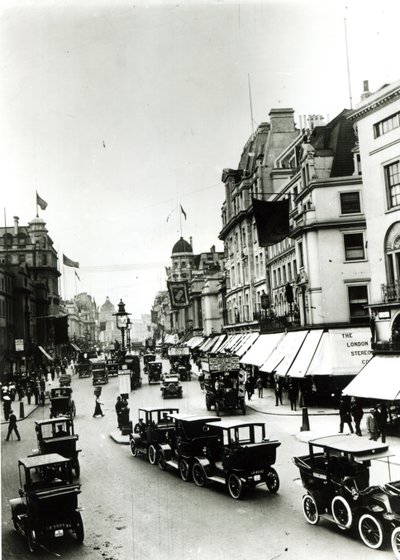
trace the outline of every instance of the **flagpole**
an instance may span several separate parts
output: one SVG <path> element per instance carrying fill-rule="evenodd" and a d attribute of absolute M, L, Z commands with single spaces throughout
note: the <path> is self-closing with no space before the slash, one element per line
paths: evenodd
<path fill-rule="evenodd" d="M 76 275 L 76 271 L 74 267 L 75 286 L 75 298 L 77 295 L 77 284 Z"/>
<path fill-rule="evenodd" d="M 37 219 L 39 217 L 38 214 L 38 194 L 36 189 L 36 215 Z"/>
<path fill-rule="evenodd" d="M 179 213 L 180 229 L 180 237 L 182 237 L 182 217 L 181 206 L 180 209 Z"/>

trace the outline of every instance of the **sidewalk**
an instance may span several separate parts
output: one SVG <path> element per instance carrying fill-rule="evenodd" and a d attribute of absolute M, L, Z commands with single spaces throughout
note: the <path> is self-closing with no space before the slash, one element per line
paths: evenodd
<path fill-rule="evenodd" d="M 32 414 L 34 410 L 35 410 L 41 405 L 37 405 L 36 406 L 34 396 L 31 400 L 31 404 L 28 403 L 26 395 L 21 401 L 17 400 L 13 401 L 11 407 L 17 417 L 17 421 L 20 421 L 26 418 Z M 8 424 L 8 420 L 5 420 L 3 406 L 1 406 L 1 413 L 0 418 L 1 420 L 1 424 Z M 21 410 L 21 404 L 19 403 L 23 403 L 23 408 L 24 416 L 22 419 L 20 414 Z"/>

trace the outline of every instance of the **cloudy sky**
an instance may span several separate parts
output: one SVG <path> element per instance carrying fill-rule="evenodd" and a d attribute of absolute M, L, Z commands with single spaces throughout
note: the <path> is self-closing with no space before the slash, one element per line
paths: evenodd
<path fill-rule="evenodd" d="M 65 269 L 60 287 L 63 296 L 70 297 L 77 291 L 89 291 L 100 305 L 108 295 L 115 304 L 122 297 L 133 317 L 149 312 L 156 292 L 165 288 L 165 265 L 169 265 L 172 246 L 180 237 L 180 218 L 185 239 L 193 238 L 194 252 L 208 251 L 212 245 L 222 251 L 218 235 L 221 228 L 220 211 L 224 196 L 221 174 L 224 167 L 237 167 L 244 143 L 251 134 L 248 79 L 250 75 L 254 123 L 265 121 L 271 108 L 292 106 L 298 114 L 320 114 L 332 118 L 350 103 L 344 29 L 346 20 L 353 106 L 359 101 L 363 80 L 368 79 L 371 91 L 400 78 L 398 59 L 399 0 L 315 0 L 270 0 L 236 3 L 222 0 L 174 3 L 166 2 L 115 0 L 16 1 L 3 0 L 0 4 L 0 61 L 2 78 L 0 88 L 0 200 L 9 227 L 17 215 L 23 225 L 36 216 L 35 191 L 48 203 L 47 209 L 38 213 L 45 220 L 57 251 L 80 263 L 79 280 L 75 285 L 73 269 Z M 182 204 L 188 220 L 176 210 Z"/>

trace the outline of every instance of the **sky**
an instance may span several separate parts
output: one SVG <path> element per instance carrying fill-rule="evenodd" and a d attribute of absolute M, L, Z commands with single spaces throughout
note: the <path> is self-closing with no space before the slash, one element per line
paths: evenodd
<path fill-rule="evenodd" d="M 57 251 L 80 263 L 77 280 L 72 269 L 61 266 L 60 290 L 64 299 L 88 291 L 100 306 L 108 295 L 115 305 L 122 298 L 135 319 L 150 311 L 157 291 L 166 288 L 165 266 L 169 266 L 172 248 L 179 237 L 192 238 L 194 253 L 223 248 L 219 238 L 224 188 L 221 178 L 223 168 L 237 168 L 243 147 L 257 124 L 267 120 L 271 108 L 292 107 L 297 115 L 320 114 L 329 119 L 359 102 L 364 80 L 368 80 L 371 92 L 400 78 L 398 59 L 398 26 L 400 7 L 398 0 L 267 0 L 255 2 L 187 1 L 181 3 L 117 0 L 11 1 L 0 1 L 0 206 L 4 208 L 4 222 L 11 227 L 15 215 L 24 226 L 36 216 L 36 190 L 49 206 L 38 214 L 44 219 Z M 249 82 L 251 91 L 253 124 L 250 109 Z M 347 31 L 348 61 L 347 65 L 345 27 Z"/>

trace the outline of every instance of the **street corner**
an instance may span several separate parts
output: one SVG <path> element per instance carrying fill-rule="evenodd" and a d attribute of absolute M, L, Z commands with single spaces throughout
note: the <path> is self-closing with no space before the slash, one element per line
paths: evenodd
<path fill-rule="evenodd" d="M 125 445 L 129 445 L 129 435 L 122 435 L 120 431 L 119 430 L 115 430 L 109 434 L 111 439 L 117 443 L 120 444 Z"/>

